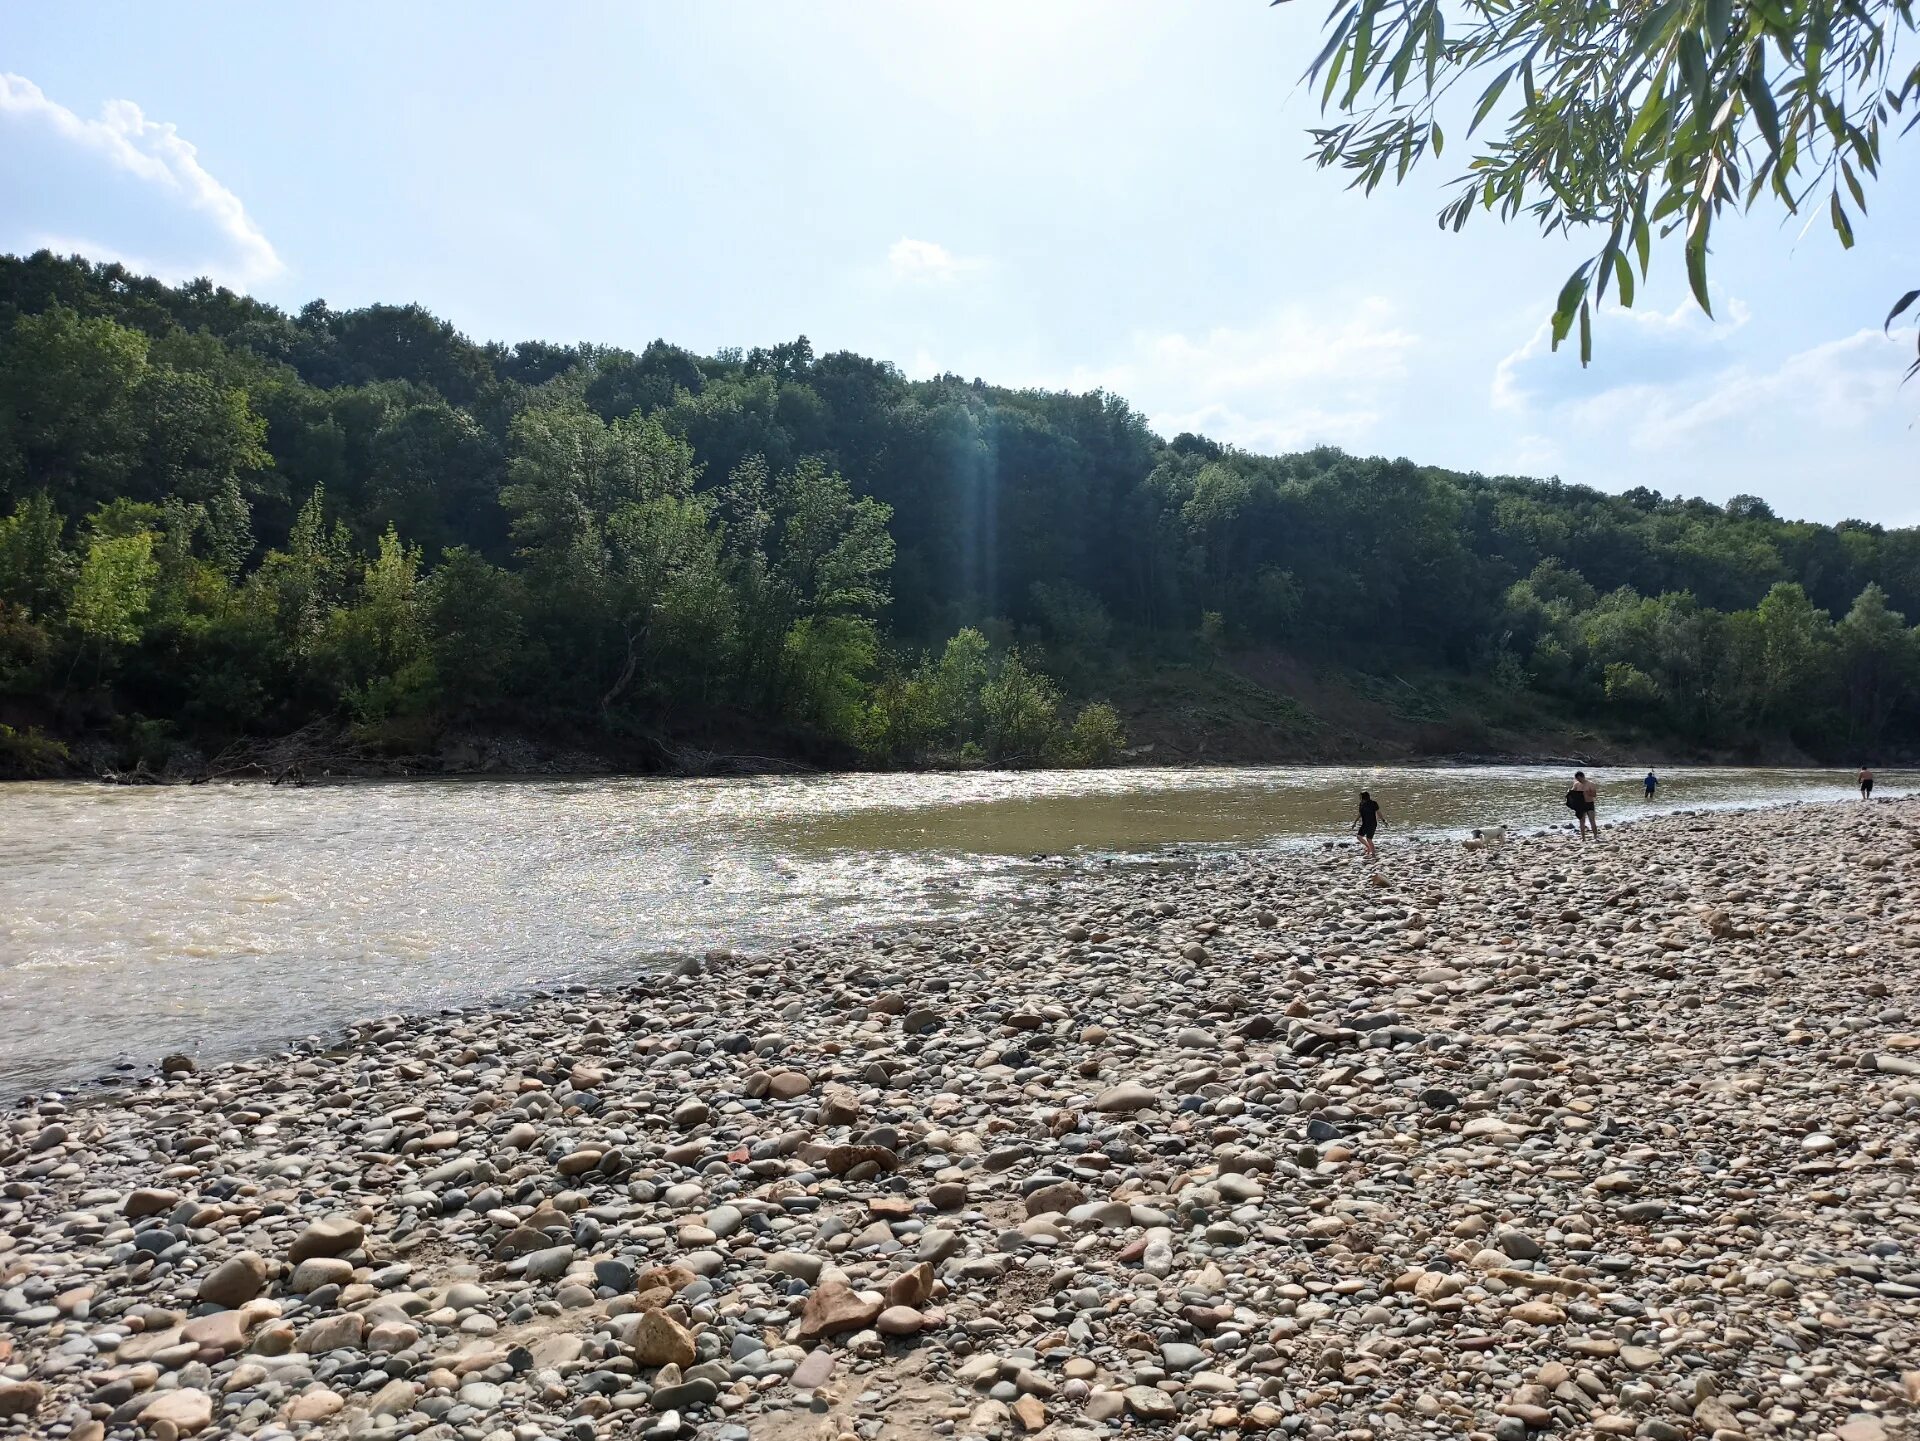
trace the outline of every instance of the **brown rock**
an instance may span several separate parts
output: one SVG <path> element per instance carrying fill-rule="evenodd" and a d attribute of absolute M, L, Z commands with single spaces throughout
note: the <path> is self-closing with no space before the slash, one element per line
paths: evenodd
<path fill-rule="evenodd" d="M 180 1197 L 178 1192 L 170 1190 L 141 1188 L 130 1193 L 123 1206 L 123 1212 L 128 1218 L 137 1219 L 170 1211 L 179 1203 Z"/>
<path fill-rule="evenodd" d="M 799 1339 L 808 1341 L 868 1328 L 877 1320 L 884 1303 L 880 1298 L 869 1299 L 855 1292 L 843 1281 L 832 1279 L 816 1285 L 807 1297 L 799 1328 Z"/>
<path fill-rule="evenodd" d="M 1512 1308 L 1509 1314 L 1513 1318 L 1534 1326 L 1550 1326 L 1559 1324 L 1565 1320 L 1565 1313 L 1561 1308 L 1548 1302 L 1535 1300 L 1523 1303 Z"/>
<path fill-rule="evenodd" d="M 823 1089 L 821 1101 L 820 1118 L 822 1124 L 832 1126 L 851 1125 L 859 1118 L 860 1104 L 857 1097 L 850 1088 L 839 1084 L 830 1084 Z"/>
<path fill-rule="evenodd" d="M 343 1256 L 361 1247 L 365 1236 L 364 1227 L 353 1219 L 338 1215 L 322 1218 L 305 1228 L 289 1248 L 288 1259 L 295 1265 L 312 1257 L 332 1257 Z"/>
<path fill-rule="evenodd" d="M 213 1401 L 207 1393 L 194 1388 L 180 1388 L 157 1393 L 154 1398 L 139 1414 L 140 1423 L 148 1430 L 156 1433 L 164 1426 L 172 1426 L 174 1435 L 193 1435 L 209 1426 L 213 1418 Z"/>
<path fill-rule="evenodd" d="M 232 1355 L 243 1348 L 251 1321 L 246 1313 L 238 1310 L 227 1310 L 190 1319 L 181 1329 L 181 1340 L 198 1346 L 204 1351 L 216 1351 L 222 1356 Z"/>
<path fill-rule="evenodd" d="M 884 1335 L 903 1336 L 917 1334 L 924 1326 L 924 1319 L 918 1310 L 904 1305 L 888 1306 L 875 1318 L 874 1328 Z"/>
<path fill-rule="evenodd" d="M 299 1335 L 294 1349 L 309 1354 L 321 1354 L 337 1349 L 359 1346 L 364 1336 L 365 1318 L 358 1313 L 348 1312 L 324 1317 L 307 1326 Z"/>
<path fill-rule="evenodd" d="M 698 1279 L 692 1271 L 683 1266 L 668 1265 L 651 1268 L 639 1275 L 635 1283 L 635 1292 L 643 1292 L 664 1287 L 670 1292 L 678 1292 Z"/>
<path fill-rule="evenodd" d="M 41 1384 L 29 1381 L 16 1381 L 0 1379 L 0 1417 L 32 1417 L 38 1412 L 45 1398 L 45 1389 Z"/>
<path fill-rule="evenodd" d="M 968 1188 L 964 1182 L 950 1181 L 937 1183 L 929 1189 L 927 1196 L 928 1202 L 940 1211 L 953 1211 L 961 1209 L 965 1206 L 968 1198 Z"/>
<path fill-rule="evenodd" d="M 1087 1198 L 1084 1191 L 1076 1182 L 1062 1181 L 1039 1188 L 1027 1196 L 1025 1202 L 1026 1215 L 1030 1218 L 1047 1214 L 1062 1214 L 1086 1202 Z"/>
<path fill-rule="evenodd" d="M 698 1357 L 693 1335 L 661 1310 L 652 1310 L 645 1313 L 635 1330 L 631 1348 L 635 1362 L 641 1366 L 656 1367 L 672 1364 L 684 1368 L 692 1366 Z"/>
<path fill-rule="evenodd" d="M 930 1298 L 935 1275 L 931 1265 L 924 1262 L 892 1278 L 888 1283 L 885 1294 L 888 1305 L 919 1308 Z"/>
<path fill-rule="evenodd" d="M 776 1099 L 791 1100 L 807 1093 L 811 1089 L 812 1081 L 804 1073 L 793 1070 L 782 1070 L 771 1075 L 768 1082 L 770 1094 Z"/>
<path fill-rule="evenodd" d="M 324 1420 L 336 1415 L 344 1406 L 344 1399 L 323 1385 L 315 1384 L 304 1391 L 289 1403 L 285 1411 L 286 1420 L 298 1422 L 310 1422 Z"/>
<path fill-rule="evenodd" d="M 255 1252 L 246 1251 L 229 1258 L 203 1278 L 198 1289 L 198 1297 L 202 1302 L 228 1308 L 238 1307 L 258 1296 L 265 1287 L 269 1270 L 267 1262 Z"/>
<path fill-rule="evenodd" d="M 286 1291 L 294 1295 L 305 1296 L 328 1285 L 344 1286 L 352 1280 L 353 1264 L 342 1257 L 316 1256 L 302 1261 L 295 1267 L 286 1285 Z"/>
<path fill-rule="evenodd" d="M 136 1364 L 150 1361 L 157 1355 L 182 1343 L 182 1330 L 178 1327 L 170 1327 L 129 1336 L 114 1352 L 116 1361 L 125 1364 Z"/>
<path fill-rule="evenodd" d="M 1038 1397 L 1028 1395 L 1017 1398 L 1010 1407 L 1014 1418 L 1023 1431 L 1030 1433 L 1039 1431 L 1046 1425 L 1047 1419 L 1045 1407 Z"/>
<path fill-rule="evenodd" d="M 1162 1102 L 1159 1093 L 1141 1083 L 1128 1081 L 1113 1087 L 1101 1093 L 1095 1102 L 1095 1109 L 1104 1113 L 1127 1113 L 1159 1106 Z"/>

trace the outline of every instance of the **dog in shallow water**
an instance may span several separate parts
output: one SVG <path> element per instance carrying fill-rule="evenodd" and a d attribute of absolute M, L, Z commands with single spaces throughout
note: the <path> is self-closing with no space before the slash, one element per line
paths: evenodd
<path fill-rule="evenodd" d="M 1506 831 L 1504 827 L 1475 828 L 1471 837 L 1463 842 L 1463 849 L 1476 850 L 1496 848 L 1504 845 L 1506 838 Z"/>

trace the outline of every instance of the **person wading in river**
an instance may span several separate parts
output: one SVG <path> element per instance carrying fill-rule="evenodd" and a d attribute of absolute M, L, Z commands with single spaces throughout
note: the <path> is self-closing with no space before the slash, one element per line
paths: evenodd
<path fill-rule="evenodd" d="M 1359 798 L 1358 810 L 1355 825 L 1355 831 L 1361 842 L 1367 859 L 1376 859 L 1374 836 L 1381 817 L 1381 807 L 1372 798 L 1369 791 L 1361 791 Z"/>
<path fill-rule="evenodd" d="M 1874 776 L 1870 768 L 1864 766 L 1859 769 L 1857 777 L 1861 798 L 1866 801 L 1871 798 L 1874 786 Z"/>
<path fill-rule="evenodd" d="M 1586 840 L 1590 830 L 1593 837 L 1597 838 L 1599 833 L 1595 805 L 1597 787 L 1584 771 L 1577 771 L 1574 776 L 1574 783 L 1566 794 L 1565 803 L 1575 814 L 1581 838 Z"/>

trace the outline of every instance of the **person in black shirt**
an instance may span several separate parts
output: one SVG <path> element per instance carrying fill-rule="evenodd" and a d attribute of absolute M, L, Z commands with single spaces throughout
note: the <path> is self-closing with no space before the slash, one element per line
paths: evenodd
<path fill-rule="evenodd" d="M 1361 791 L 1356 822 L 1356 832 L 1364 848 L 1366 857 L 1371 860 L 1376 856 L 1374 837 L 1380 819 L 1381 807 L 1371 797 L 1370 792 Z"/>

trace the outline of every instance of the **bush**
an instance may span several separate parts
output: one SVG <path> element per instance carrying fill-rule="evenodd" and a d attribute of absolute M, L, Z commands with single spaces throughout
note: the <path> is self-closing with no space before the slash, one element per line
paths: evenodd
<path fill-rule="evenodd" d="M 1084 766 L 1104 766 L 1114 764 L 1126 747 L 1127 739 L 1119 716 L 1112 706 L 1103 702 L 1087 704 L 1078 714 L 1067 737 L 1066 748 L 1073 760 Z"/>
<path fill-rule="evenodd" d="M 1661 697 L 1659 687 L 1651 677 L 1630 663 L 1615 662 L 1607 665 L 1604 674 L 1604 692 L 1608 703 L 1635 708 L 1646 709 L 1656 705 Z"/>
<path fill-rule="evenodd" d="M 71 763 L 70 753 L 64 744 L 46 737 L 37 728 L 29 728 L 23 732 L 0 723 L 0 779 L 35 779 L 57 775 Z"/>
<path fill-rule="evenodd" d="M 1045 675 L 1027 667 L 1017 650 L 1010 650 L 998 674 L 982 691 L 988 753 L 995 762 L 1012 761 L 1025 764 L 1037 764 L 1047 760 L 1058 735 L 1060 694 L 1052 681 Z"/>

